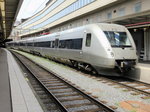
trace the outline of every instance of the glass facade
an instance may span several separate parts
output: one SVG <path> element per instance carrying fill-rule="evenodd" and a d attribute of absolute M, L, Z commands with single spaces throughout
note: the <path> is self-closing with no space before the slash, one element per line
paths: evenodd
<path fill-rule="evenodd" d="M 107 14 L 107 19 L 112 19 L 112 13 L 110 12 L 108 13 Z"/>
<path fill-rule="evenodd" d="M 139 2 L 135 4 L 134 7 L 134 12 L 136 12 L 136 13 L 141 11 L 141 2 Z"/>
<path fill-rule="evenodd" d="M 69 6 L 62 10 L 56 14 L 52 16 L 43 22 L 39 24 L 35 25 L 29 28 L 32 29 L 36 29 L 41 28 L 47 25 L 48 24 L 49 24 L 67 15 L 85 6 L 86 5 L 87 5 L 97 0 L 78 0 L 76 1 Z M 40 19 L 46 15 L 49 11 L 45 11 L 44 13 L 28 22 L 29 23 L 24 24 L 24 26 L 23 27 L 32 23 Z M 65 0 L 57 0 L 62 2 L 59 2 L 59 4 L 63 2 Z M 58 6 L 58 2 L 57 5 L 55 6 Z M 49 8 L 48 10 L 50 10 Z M 25 33 L 24 31 L 23 33 Z"/>
<path fill-rule="evenodd" d="M 24 27 L 37 21 L 41 19 L 48 14 L 54 9 L 59 6 L 63 1 L 64 3 L 64 0 L 58 0 L 50 6 L 47 10 L 40 15 L 35 17 L 28 22 L 22 25 L 22 27 Z"/>
<path fill-rule="evenodd" d="M 31 29 L 38 29 L 38 28 L 46 26 L 46 25 L 55 21 L 73 12 L 74 11 L 79 10 L 77 9 L 81 8 L 86 5 L 96 0 L 78 0 L 72 4 L 58 13 L 51 17 L 45 21 L 39 24 L 32 27 Z"/>
<path fill-rule="evenodd" d="M 118 16 L 124 16 L 125 14 L 125 8 L 120 8 L 118 11 Z"/>

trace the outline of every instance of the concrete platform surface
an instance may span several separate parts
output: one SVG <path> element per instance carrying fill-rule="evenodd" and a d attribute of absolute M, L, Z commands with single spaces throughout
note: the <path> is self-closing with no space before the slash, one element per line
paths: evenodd
<path fill-rule="evenodd" d="M 133 70 L 126 76 L 133 79 L 136 79 L 140 81 L 145 82 L 150 84 L 150 64 L 138 63 L 134 70 Z"/>
<path fill-rule="evenodd" d="M 2 84 L 3 85 L 4 85 L 4 81 L 6 84 L 8 87 L 6 88 L 2 87 L 5 89 L 6 89 L 3 93 L 3 95 L 1 91 L 0 92 L 0 98 L 2 97 L 6 100 L 5 101 L 4 103 L 3 100 L 0 99 L 0 111 L 5 112 L 43 112 L 42 108 L 41 107 L 33 93 L 27 82 L 27 81 L 23 75 L 23 74 L 19 66 L 16 62 L 14 58 L 10 52 L 8 50 L 4 49 L 0 49 L 0 70 L 2 70 L 5 72 L 0 72 L 0 88 Z M 6 108 L 9 110 L 3 111 L 1 109 L 1 104 L 2 104 L 9 108 Z M 10 83 L 8 80 L 8 76 L 10 80 Z M 6 83 L 4 80 L 4 79 L 7 80 Z M 10 84 L 10 88 L 9 86 L 9 82 Z M 5 97 L 7 97 L 7 99 L 4 98 Z M 6 76 L 5 77 L 5 78 L 2 77 Z M 4 106 L 3 109 L 5 109 Z M 10 97 L 11 95 L 11 99 Z M 11 105 L 12 103 L 12 106 Z M 12 107 L 12 110 L 11 108 Z"/>
<path fill-rule="evenodd" d="M 7 53 L 2 49 L 0 49 L 0 112 L 12 112 L 11 101 L 10 87 L 9 80 L 8 68 L 7 63 Z"/>

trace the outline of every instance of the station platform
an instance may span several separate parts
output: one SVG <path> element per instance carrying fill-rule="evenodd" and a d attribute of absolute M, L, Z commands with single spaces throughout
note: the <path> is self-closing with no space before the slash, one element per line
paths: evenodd
<path fill-rule="evenodd" d="M 127 74 L 127 77 L 138 80 L 143 82 L 148 83 L 150 84 L 150 63 L 141 63 L 139 62 L 136 66 L 134 70 L 130 70 L 132 71 L 128 73 L 130 74 Z"/>
<path fill-rule="evenodd" d="M 21 70 L 19 66 L 16 62 L 14 58 L 10 52 L 8 50 L 0 48 L 0 112 L 43 112 L 43 111 L 41 107 L 33 93 L 27 82 L 27 81 L 24 76 L 22 71 Z"/>

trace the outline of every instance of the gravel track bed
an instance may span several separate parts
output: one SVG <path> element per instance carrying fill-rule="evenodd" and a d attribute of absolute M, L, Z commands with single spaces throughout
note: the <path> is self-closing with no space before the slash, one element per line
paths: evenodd
<path fill-rule="evenodd" d="M 140 86 L 138 87 L 134 87 L 136 88 L 140 88 L 138 89 L 142 88 L 145 88 L 147 86 Z"/>
<path fill-rule="evenodd" d="M 109 85 L 96 80 L 96 78 L 92 78 L 87 75 L 83 75 L 83 73 L 77 72 L 75 71 L 77 70 L 73 70 L 67 66 L 65 66 L 61 64 L 56 63 L 47 59 L 42 58 L 37 56 L 34 56 L 30 54 L 22 52 L 18 52 L 26 56 L 31 59 L 37 63 L 58 74 L 62 77 L 70 81 L 81 88 L 82 89 L 83 89 L 87 92 L 92 93 L 93 96 L 97 96 L 99 100 L 105 101 L 108 103 L 106 104 L 112 106 L 116 106 L 118 107 L 116 111 L 121 112 L 127 112 L 126 110 L 120 107 L 120 102 L 132 101 L 143 102 L 141 103 L 150 105 L 150 99 L 143 99 L 140 97 L 146 96 L 141 94 L 139 95 L 132 95 L 130 94 L 134 92 L 132 91 L 125 91 L 125 88 L 114 88 L 115 86 L 116 85 L 112 86 Z M 57 92 L 57 90 L 53 90 L 51 91 Z M 64 89 L 61 90 L 64 91 Z"/>

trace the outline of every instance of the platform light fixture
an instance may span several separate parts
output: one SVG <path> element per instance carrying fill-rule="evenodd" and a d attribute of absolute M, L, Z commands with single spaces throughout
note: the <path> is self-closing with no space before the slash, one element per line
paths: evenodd
<path fill-rule="evenodd" d="M 145 31 L 148 29 L 146 27 L 142 29 Z"/>
<path fill-rule="evenodd" d="M 137 29 L 133 29 L 135 33 L 137 30 Z"/>

